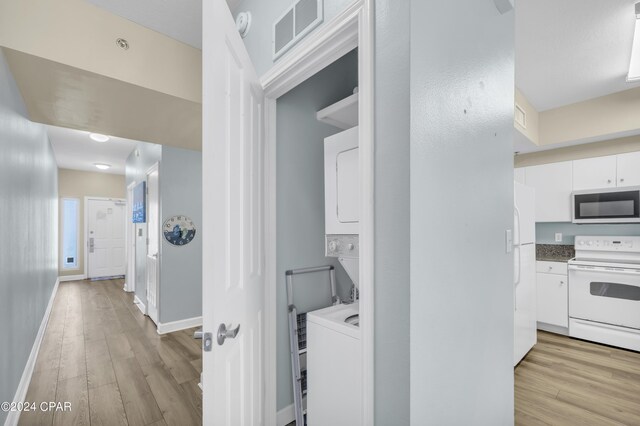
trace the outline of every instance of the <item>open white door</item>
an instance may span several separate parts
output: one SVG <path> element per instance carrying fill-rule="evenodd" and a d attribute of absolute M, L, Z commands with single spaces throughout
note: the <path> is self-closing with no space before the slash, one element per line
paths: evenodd
<path fill-rule="evenodd" d="M 263 146 L 264 140 L 263 91 L 225 0 L 203 1 L 203 227 L 203 330 L 213 334 L 210 351 L 205 351 L 203 359 L 203 425 L 264 425 L 264 269 Z M 226 325 L 230 337 L 237 326 L 240 330 L 234 338 L 229 337 L 220 345 L 217 340 L 220 325 Z"/>
<path fill-rule="evenodd" d="M 160 276 L 159 275 L 159 234 L 160 230 L 159 221 L 159 168 L 157 163 L 148 170 L 146 179 L 147 183 L 147 247 L 146 270 L 147 313 L 154 323 L 158 325 L 159 317 L 159 297 L 158 293 Z"/>

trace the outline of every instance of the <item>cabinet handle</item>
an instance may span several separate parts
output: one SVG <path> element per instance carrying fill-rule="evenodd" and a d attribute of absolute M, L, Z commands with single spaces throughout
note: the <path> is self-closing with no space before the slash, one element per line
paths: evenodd
<path fill-rule="evenodd" d="M 620 182 L 624 182 L 624 178 L 622 178 L 621 177 Z"/>
<path fill-rule="evenodd" d="M 560 281 L 560 285 L 564 285 L 564 281 Z"/>
<path fill-rule="evenodd" d="M 607 182 L 608 183 L 610 184 L 612 182 L 611 179 L 608 179 Z"/>

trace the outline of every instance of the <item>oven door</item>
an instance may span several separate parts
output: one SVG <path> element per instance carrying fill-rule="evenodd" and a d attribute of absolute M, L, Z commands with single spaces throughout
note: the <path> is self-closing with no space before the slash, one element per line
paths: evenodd
<path fill-rule="evenodd" d="M 640 329 L 640 270 L 631 269 L 569 265 L 569 317 L 574 318 Z"/>
<path fill-rule="evenodd" d="M 629 223 L 640 222 L 640 188 L 636 187 L 622 189 L 606 189 L 595 191 L 577 191 L 572 194 L 572 219 L 574 223 Z"/>

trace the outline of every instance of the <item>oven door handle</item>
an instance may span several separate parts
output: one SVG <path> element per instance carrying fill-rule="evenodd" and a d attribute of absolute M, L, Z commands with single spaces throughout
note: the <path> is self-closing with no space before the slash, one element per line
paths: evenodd
<path fill-rule="evenodd" d="M 599 272 L 608 273 L 629 275 L 633 275 L 640 276 L 640 270 L 632 270 L 620 269 L 601 267 L 586 267 L 575 265 L 569 265 L 567 269 L 572 270 L 587 272 Z"/>

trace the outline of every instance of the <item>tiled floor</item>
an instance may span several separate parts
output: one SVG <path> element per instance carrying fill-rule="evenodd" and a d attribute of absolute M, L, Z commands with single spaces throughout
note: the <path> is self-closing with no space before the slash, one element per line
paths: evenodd
<path fill-rule="evenodd" d="M 193 340 L 193 329 L 160 336 L 151 320 L 144 316 L 133 302 L 133 295 L 123 292 L 123 280 L 61 282 L 54 304 L 27 396 L 27 401 L 39 403 L 52 401 L 71 402 L 71 411 L 47 411 L 23 412 L 20 418 L 20 425 L 201 425 L 202 394 L 198 385 L 202 365 L 200 340 Z"/>
<path fill-rule="evenodd" d="M 544 332 L 538 332 L 538 343 L 515 370 L 515 420 L 518 425 L 640 425 L 640 353 L 605 346 Z"/>

